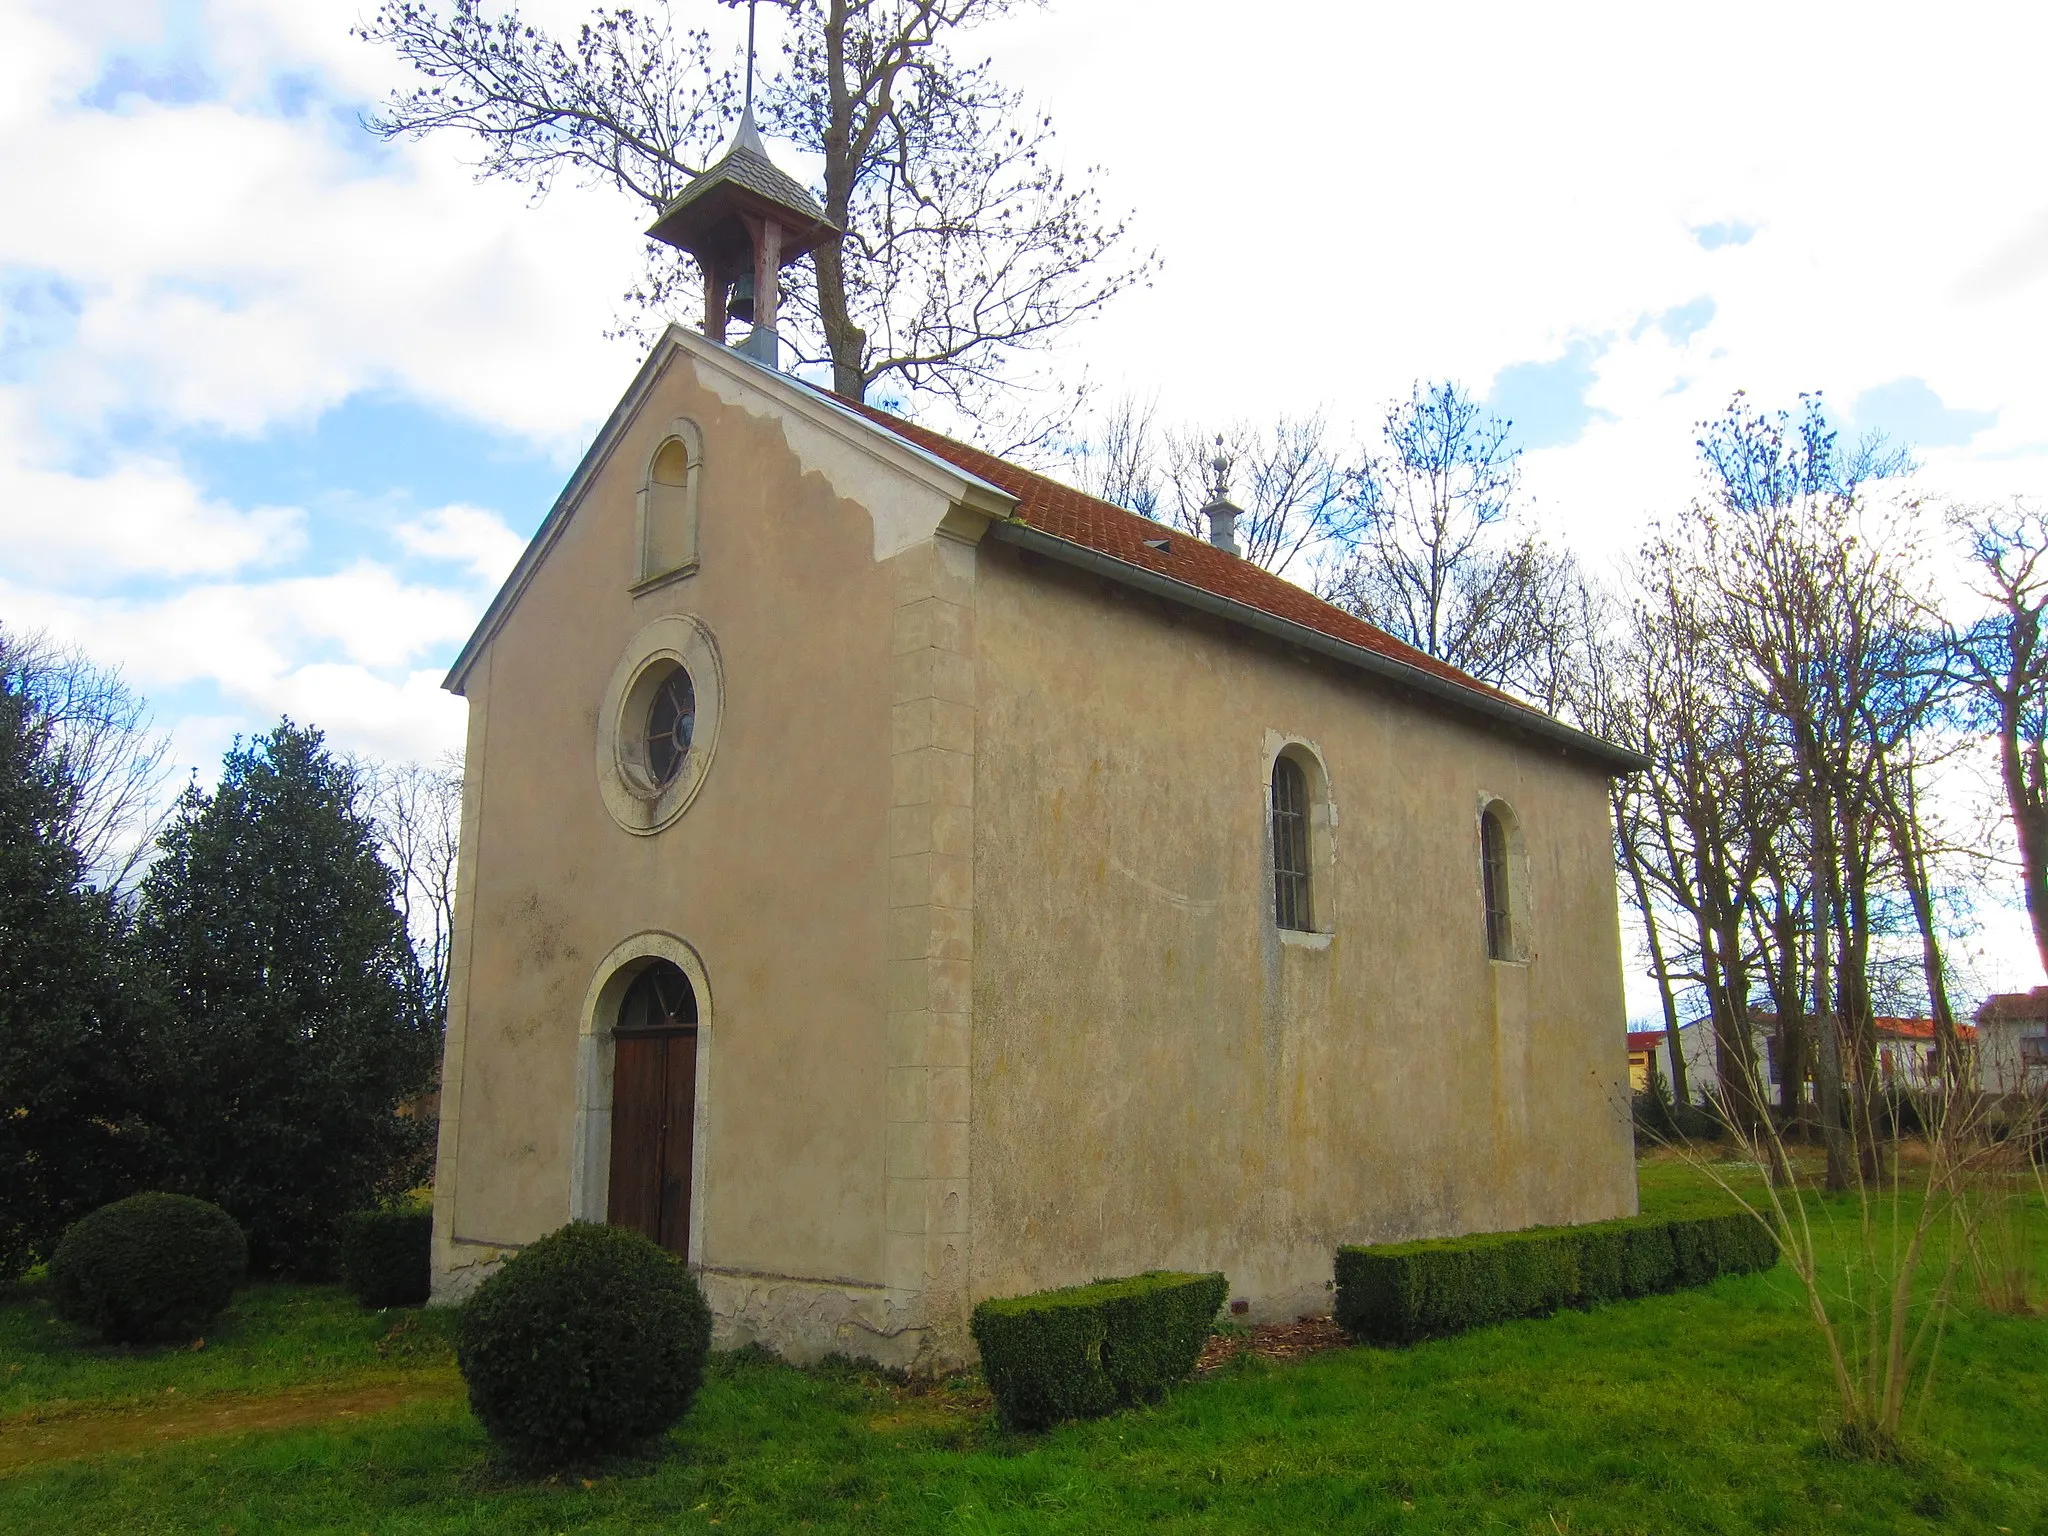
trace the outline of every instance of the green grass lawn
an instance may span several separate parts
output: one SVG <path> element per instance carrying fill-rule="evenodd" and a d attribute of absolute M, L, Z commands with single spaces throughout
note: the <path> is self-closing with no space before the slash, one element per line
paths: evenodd
<path fill-rule="evenodd" d="M 0 1433 L 11 1419 L 27 1414 L 42 1418 L 153 1403 L 166 1394 L 259 1393 L 312 1384 L 338 1383 L 451 1364 L 447 1313 L 400 1310 L 366 1313 L 342 1287 L 260 1283 L 245 1288 L 199 1339 L 168 1347 L 103 1346 L 57 1317 L 39 1285 L 23 1286 L 0 1306 Z"/>
<path fill-rule="evenodd" d="M 1399 1352 L 1352 1348 L 1283 1367 L 1246 1362 L 1180 1390 L 1162 1407 L 1028 1438 L 999 1434 L 971 1382 L 917 1394 L 851 1371 L 799 1371 L 749 1356 L 721 1358 L 692 1417 L 656 1453 L 537 1483 L 503 1468 L 458 1400 L 434 1400 L 345 1424 L 177 1444 L 24 1470 L 0 1479 L 0 1531 L 255 1532 L 868 1531 L 878 1532 L 1333 1531 L 1606 1533 L 2048 1531 L 2048 1321 L 1992 1317 L 1966 1306 L 1948 1336 L 1919 1460 L 1902 1467 L 1839 1462 L 1822 1448 L 1830 1395 L 1795 1281 L 1783 1270 L 1684 1293 L 1504 1326 Z M 142 1399 L 168 1385 L 202 1392 L 305 1379 L 305 1371 L 446 1373 L 445 1356 L 425 1347 L 398 1361 L 376 1351 L 395 1314 L 354 1319 L 332 1291 L 253 1291 L 205 1351 L 122 1358 L 105 1351 L 65 1365 L 33 1298 L 0 1309 L 0 1360 L 15 1364 L 10 1411 L 53 1398 Z M 1645 1209 L 1682 1211 L 1703 1199 L 1698 1175 L 1670 1164 L 1644 1164 Z"/>

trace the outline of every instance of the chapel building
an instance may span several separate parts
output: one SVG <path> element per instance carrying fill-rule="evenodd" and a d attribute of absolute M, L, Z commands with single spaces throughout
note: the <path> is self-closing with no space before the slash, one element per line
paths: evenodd
<path fill-rule="evenodd" d="M 780 373 L 774 322 L 779 267 L 835 233 L 802 189 L 773 169 L 748 121 L 727 157 L 679 197 L 652 232 L 695 252 L 707 274 L 705 335 L 671 327 L 647 358 L 448 677 L 470 712 L 433 1232 L 436 1299 L 455 1299 L 512 1251 L 570 1220 L 614 1221 L 646 1232 L 697 1268 L 724 1346 L 759 1341 L 801 1360 L 836 1351 L 919 1368 L 964 1361 L 975 1301 L 1152 1268 L 1224 1271 L 1254 1320 L 1325 1311 L 1335 1246 L 1630 1215 L 1635 1194 L 1608 778 L 1639 760 L 1454 671 L 1235 555 L 1224 501 L 1202 540 Z M 739 347 L 723 343 L 729 317 L 752 323 Z"/>

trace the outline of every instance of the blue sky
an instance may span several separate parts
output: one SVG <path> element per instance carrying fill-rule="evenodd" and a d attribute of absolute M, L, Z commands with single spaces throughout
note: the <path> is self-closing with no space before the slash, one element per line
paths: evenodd
<path fill-rule="evenodd" d="M 1517 423 L 1531 521 L 1605 570 L 1624 560 L 1650 519 L 1693 495 L 1692 437 L 1738 387 L 1769 406 L 1819 388 L 1842 423 L 1913 444 L 1921 495 L 1987 499 L 2048 493 L 2048 380 L 2033 357 L 2048 316 L 2048 202 L 2033 78 L 2044 23 L 2021 5 L 1724 7 L 1708 29 L 1680 13 L 1574 6 L 1378 7 L 1300 0 L 1259 30 L 1235 6 L 1188 4 L 1170 29 L 1140 0 L 1053 0 L 980 35 L 1002 75 L 1055 117 L 1073 163 L 1102 165 L 1104 195 L 1163 260 L 1158 279 L 1073 337 L 1054 367 L 1158 402 L 1167 421 L 1218 421 L 1316 409 L 1366 430 L 1417 378 L 1453 376 Z M 154 701 L 184 760 L 209 773 L 226 741 L 290 711 L 354 751 L 429 758 L 460 743 L 464 707 L 437 689 L 442 672 L 639 360 L 632 345 L 604 337 L 639 266 L 641 211 L 605 191 L 564 186 L 536 205 L 517 189 L 475 183 L 454 144 L 378 144 L 358 116 L 403 79 L 395 62 L 350 39 L 360 0 L 12 0 L 0 17 L 0 624 L 46 628 L 122 668 Z M 558 26 L 583 14 L 573 0 L 530 0 L 523 12 Z M 712 0 L 675 0 L 686 20 L 731 24 Z"/>

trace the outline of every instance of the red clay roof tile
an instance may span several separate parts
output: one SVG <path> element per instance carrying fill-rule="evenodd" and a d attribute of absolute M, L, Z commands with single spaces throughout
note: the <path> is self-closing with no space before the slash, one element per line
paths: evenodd
<path fill-rule="evenodd" d="M 1541 715 L 1532 707 L 1424 653 L 1247 560 L 1232 555 L 1183 530 L 1163 525 L 861 402 L 835 395 L 836 402 L 869 418 L 922 449 L 1018 498 L 1018 515 L 1036 529 L 1397 660 L 1483 695 Z M 1169 549 L 1162 552 L 1145 541 L 1166 540 Z"/>
<path fill-rule="evenodd" d="M 1878 1016 L 1873 1019 L 1874 1032 L 1881 1038 L 1923 1040 L 1932 1041 L 1935 1037 L 1935 1025 L 1933 1019 Z M 1957 1028 L 1958 1039 L 1968 1041 L 1975 1038 L 1976 1030 L 1974 1025 L 1958 1023 Z"/>
<path fill-rule="evenodd" d="M 2048 1019 L 2048 985 L 2022 993 L 1995 994 L 1987 998 L 1974 1015 L 1979 1021 L 1996 1020 L 2036 1021 Z"/>

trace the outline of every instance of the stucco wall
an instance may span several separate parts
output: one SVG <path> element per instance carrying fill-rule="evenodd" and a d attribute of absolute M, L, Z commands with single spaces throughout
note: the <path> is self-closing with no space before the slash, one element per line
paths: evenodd
<path fill-rule="evenodd" d="M 978 585 L 971 1292 L 998 1295 L 1160 1266 L 1223 1270 L 1259 1316 L 1323 1304 L 1335 1244 L 1613 1217 L 1634 1211 L 1617 911 L 1603 780 L 1598 771 L 1411 704 L 1350 674 L 1052 565 L 984 543 Z M 1335 815 L 1315 893 L 1325 940 L 1285 941 L 1273 924 L 1266 793 L 1272 752 L 1282 737 L 1305 738 L 1326 766 Z M 1484 943 L 1477 825 L 1485 796 L 1509 801 L 1524 832 L 1527 964 L 1490 962 Z"/>
<path fill-rule="evenodd" d="M 580 1016 L 601 958 L 642 929 L 674 934 L 701 955 L 709 986 L 702 1040 L 708 1118 L 700 1136 L 700 1261 L 736 1318 L 810 1307 L 825 1332 L 872 1299 L 860 1327 L 888 1327 L 882 1304 L 892 593 L 875 521 L 768 412 L 678 354 L 469 677 L 472 713 L 462 923 L 452 1004 L 442 1157 L 437 1180 L 437 1259 L 443 1292 L 459 1290 L 461 1268 L 570 1219 Z M 725 677 L 717 755 L 693 805 L 652 837 L 628 834 L 607 814 L 593 767 L 598 708 L 624 647 L 653 617 L 694 613 L 714 635 Z M 673 417 L 691 417 L 704 434 L 699 572 L 635 598 L 636 497 L 652 452 Z M 820 1300 L 788 1280 L 831 1282 Z"/>
<path fill-rule="evenodd" d="M 956 1359 L 973 1299 L 1158 1265 L 1225 1269 L 1262 1316 L 1321 1304 L 1336 1242 L 1605 1217 L 1632 1209 L 1618 936 L 1599 772 L 1413 705 L 1341 671 L 1051 565 L 1027 572 L 923 465 L 881 452 L 781 384 L 677 351 L 465 681 L 472 711 L 436 1198 L 436 1294 L 454 1297 L 506 1252 L 593 1208 L 590 1173 L 602 1164 L 603 973 L 644 934 L 703 979 L 694 1246 L 725 1344 L 759 1338 L 802 1357 L 836 1348 L 911 1365 Z M 693 804 L 658 834 L 634 836 L 608 812 L 595 767 L 601 703 L 633 638 L 664 615 L 693 615 L 714 637 L 724 679 L 716 755 Z M 1333 816 L 1318 829 L 1317 937 L 1290 941 L 1272 926 L 1266 792 L 1272 752 L 1287 739 L 1327 770 Z M 635 596 L 638 493 L 655 446 L 685 416 L 702 432 L 698 570 Z M 1488 962 L 1480 911 L 1477 820 L 1485 795 L 1509 801 L 1523 828 L 1528 965 Z"/>

